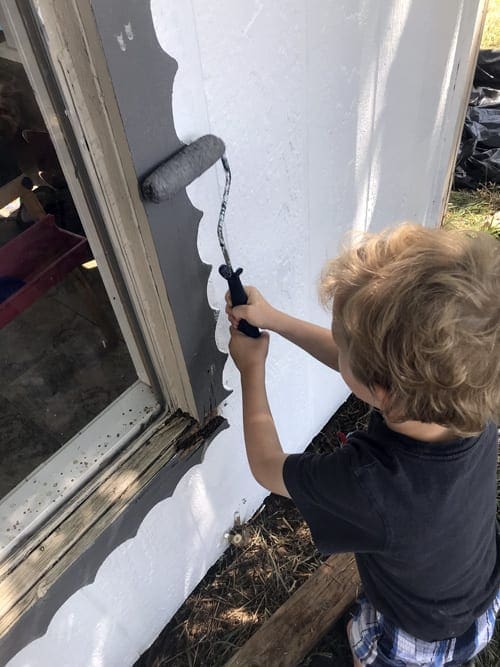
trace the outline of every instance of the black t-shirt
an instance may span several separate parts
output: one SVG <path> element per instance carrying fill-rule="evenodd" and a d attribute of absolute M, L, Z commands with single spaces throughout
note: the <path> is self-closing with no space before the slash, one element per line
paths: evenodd
<path fill-rule="evenodd" d="M 400 628 L 420 639 L 434 641 L 462 635 L 491 603 L 500 586 L 500 540 L 496 517 L 496 488 L 497 434 L 495 424 L 490 424 L 480 436 L 453 440 L 445 443 L 428 443 L 415 440 L 390 430 L 379 413 L 373 410 L 367 432 L 358 431 L 350 435 L 346 446 L 330 454 L 294 454 L 286 458 L 283 472 L 285 485 L 309 526 L 316 545 L 325 554 L 354 551 L 365 594 L 375 608 Z"/>

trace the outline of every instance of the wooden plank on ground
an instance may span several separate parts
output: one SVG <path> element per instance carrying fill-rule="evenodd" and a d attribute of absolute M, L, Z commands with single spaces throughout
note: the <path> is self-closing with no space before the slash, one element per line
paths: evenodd
<path fill-rule="evenodd" d="M 225 667 L 261 667 L 265 665 L 276 667 L 296 667 L 300 662 L 319 641 L 335 621 L 339 619 L 357 597 L 359 586 L 359 577 L 353 554 L 339 554 L 332 556 L 283 604 L 227 663 Z"/>

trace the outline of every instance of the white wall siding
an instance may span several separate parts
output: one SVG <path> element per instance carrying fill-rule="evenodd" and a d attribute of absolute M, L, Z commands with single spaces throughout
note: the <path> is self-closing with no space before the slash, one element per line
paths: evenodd
<path fill-rule="evenodd" d="M 342 236 L 350 229 L 377 229 L 408 218 L 436 225 L 447 183 L 448 167 L 467 91 L 469 60 L 480 0 L 277 0 L 218 0 L 151 0 L 151 9 L 159 43 L 180 64 L 174 86 L 174 116 L 179 137 L 188 142 L 209 131 L 224 138 L 234 177 L 227 217 L 227 235 L 233 263 L 244 267 L 243 280 L 259 287 L 277 307 L 328 326 L 330 317 L 317 304 L 316 284 L 323 261 L 335 253 Z M 134 538 L 119 546 L 102 565 L 93 584 L 75 593 L 58 611 L 45 636 L 33 642 L 10 661 L 10 667 L 56 665 L 119 667 L 130 664 L 146 649 L 225 548 L 223 534 L 231 525 L 235 510 L 247 520 L 266 496 L 248 473 L 243 444 L 238 373 L 228 360 L 223 381 L 233 392 L 221 408 L 231 426 L 213 441 L 202 464 L 188 471 L 172 497 L 153 507 Z M 285 450 L 301 451 L 348 394 L 337 376 L 280 339 L 272 337 L 268 369 L 268 393 Z M 217 166 L 189 187 L 190 198 L 204 213 L 198 240 L 201 259 L 217 267 L 222 261 L 215 231 L 224 177 Z M 211 306 L 222 308 L 226 285 L 214 268 L 207 288 Z M 217 329 L 218 346 L 227 348 L 227 322 L 221 316 Z"/>

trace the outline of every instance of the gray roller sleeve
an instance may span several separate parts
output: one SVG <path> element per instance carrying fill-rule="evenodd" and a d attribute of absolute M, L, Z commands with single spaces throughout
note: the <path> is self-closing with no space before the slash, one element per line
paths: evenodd
<path fill-rule="evenodd" d="M 192 143 L 184 147 L 154 170 L 142 183 L 142 192 L 145 199 L 152 202 L 157 203 L 171 198 L 197 178 L 220 159 L 225 151 L 225 144 L 221 139 L 213 135 L 204 135 Z"/>

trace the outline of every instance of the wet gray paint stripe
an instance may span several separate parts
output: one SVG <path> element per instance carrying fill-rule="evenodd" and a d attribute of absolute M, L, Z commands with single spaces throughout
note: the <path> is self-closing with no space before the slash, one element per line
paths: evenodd
<path fill-rule="evenodd" d="M 138 180 L 182 147 L 175 131 L 172 109 L 172 92 L 177 63 L 158 45 L 149 2 L 142 0 L 92 0 L 92 5 Z M 176 323 L 185 360 L 200 418 L 207 417 L 228 394 L 222 383 L 222 372 L 227 356 L 218 350 L 215 343 L 215 316 L 207 301 L 207 283 L 211 267 L 201 261 L 197 249 L 198 226 L 202 213 L 193 206 L 183 189 L 174 199 L 157 204 L 145 203 L 145 208 Z"/>

